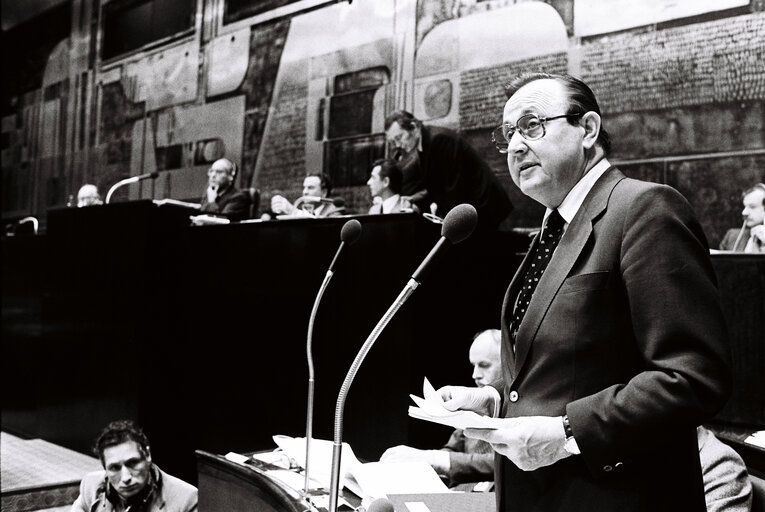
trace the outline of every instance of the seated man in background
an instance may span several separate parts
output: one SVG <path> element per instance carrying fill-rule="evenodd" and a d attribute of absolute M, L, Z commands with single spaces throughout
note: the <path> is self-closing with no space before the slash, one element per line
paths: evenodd
<path fill-rule="evenodd" d="M 92 184 L 84 184 L 79 190 L 77 196 L 77 207 L 83 207 L 103 204 L 101 197 L 96 186 Z"/>
<path fill-rule="evenodd" d="M 445 446 L 438 450 L 422 450 L 403 445 L 390 448 L 383 453 L 380 460 L 384 462 L 399 462 L 422 461 L 429 463 L 439 475 L 446 478 L 449 488 L 468 482 L 485 482 L 494 480 L 494 452 L 490 444 L 483 441 L 467 438 L 461 429 L 456 429 Z M 500 381 L 502 377 L 500 348 L 501 332 L 497 329 L 490 329 L 478 333 L 474 338 L 469 351 L 469 359 L 473 367 L 472 377 L 478 387 L 482 387 L 491 383 Z M 484 490 L 490 490 L 490 483 Z M 479 486 L 472 486 L 479 490 Z"/>
<path fill-rule="evenodd" d="M 752 488 L 744 461 L 734 449 L 722 442 L 709 430 L 700 425 L 697 429 L 697 435 L 704 488 L 707 512 L 750 512 L 752 503 Z"/>
<path fill-rule="evenodd" d="M 393 213 L 398 213 L 404 211 L 413 211 L 410 202 L 400 195 L 403 176 L 401 170 L 392 159 L 380 159 L 373 163 L 370 177 L 367 183 L 369 187 L 374 204 L 369 211 L 370 214 Z"/>
<path fill-rule="evenodd" d="M 751 253 L 765 253 L 765 184 L 758 183 L 743 192 L 742 196 L 744 208 L 741 213 L 743 218 L 743 224 L 741 228 L 735 228 L 728 230 L 720 245 L 721 250 Z"/>
<path fill-rule="evenodd" d="M 332 185 L 329 176 L 323 173 L 313 173 L 307 175 L 303 182 L 303 196 L 297 199 L 294 205 L 281 195 L 274 195 L 271 199 L 271 215 L 287 215 L 305 217 L 314 217 L 318 218 L 340 216 L 346 214 L 344 202 L 341 198 L 333 199 L 329 197 Z"/>
<path fill-rule="evenodd" d="M 137 425 L 131 421 L 122 420 L 112 422 L 105 427 L 96 441 L 94 450 L 105 470 L 90 473 L 84 477 L 80 485 L 80 494 L 72 507 L 72 512 L 125 512 L 129 511 L 152 512 L 184 512 L 197 510 L 197 488 L 160 470 L 152 461 L 148 439 Z"/>
<path fill-rule="evenodd" d="M 205 196 L 202 198 L 200 212 L 205 213 L 224 216 L 231 221 L 239 221 L 247 219 L 249 214 L 251 199 L 247 192 L 238 190 L 234 184 L 237 172 L 237 164 L 226 158 L 222 158 L 215 161 L 208 171 L 208 185 Z"/>

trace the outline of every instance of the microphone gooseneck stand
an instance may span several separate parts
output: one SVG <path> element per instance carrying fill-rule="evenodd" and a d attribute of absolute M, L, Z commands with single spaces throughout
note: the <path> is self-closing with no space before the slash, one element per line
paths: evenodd
<path fill-rule="evenodd" d="M 342 451 L 343 425 L 343 418 L 345 402 L 351 385 L 363 361 L 383 330 L 394 316 L 420 284 L 420 276 L 438 251 L 448 243 L 456 244 L 468 237 L 475 228 L 477 221 L 477 214 L 475 208 L 467 204 L 461 204 L 452 209 L 446 217 L 442 229 L 442 236 L 414 273 L 402 291 L 377 324 L 364 343 L 353 361 L 341 387 L 336 403 L 330 489 L 330 499 L 328 512 L 337 512 L 339 490 L 340 486 L 340 471 Z"/>
<path fill-rule="evenodd" d="M 308 381 L 308 388 L 306 424 L 305 476 L 303 494 L 307 500 L 310 496 L 310 454 L 312 435 L 315 378 L 312 351 L 312 337 L 315 318 L 323 295 L 334 273 L 334 268 L 345 245 L 351 245 L 361 236 L 361 223 L 355 219 L 351 219 L 344 224 L 341 230 L 341 242 L 322 283 L 315 299 L 309 319 L 307 336 L 306 349 L 309 376 Z"/>
<path fill-rule="evenodd" d="M 119 181 L 110 188 L 105 198 L 104 203 L 109 205 L 111 198 L 112 194 L 119 188 L 125 185 L 136 183 L 143 180 L 151 178 L 152 179 L 156 179 L 159 175 L 158 171 L 130 177 Z"/>
<path fill-rule="evenodd" d="M 316 313 L 324 292 L 330 281 L 333 275 L 332 271 L 328 270 L 317 295 L 309 319 L 307 341 L 306 347 L 308 367 L 308 391 L 306 421 L 306 445 L 305 470 L 305 480 L 303 492 L 305 496 L 310 496 L 310 469 L 309 458 L 312 436 L 313 411 L 314 403 L 314 367 L 312 353 L 312 335 Z"/>
<path fill-rule="evenodd" d="M 362 362 L 382 331 L 404 303 L 420 284 L 411 277 L 406 286 L 373 330 L 365 342 L 351 365 L 343 383 L 336 403 L 334 433 L 332 467 L 330 489 L 330 505 L 329 512 L 336 512 L 339 489 L 341 453 L 342 449 L 342 419 L 346 396 Z"/>

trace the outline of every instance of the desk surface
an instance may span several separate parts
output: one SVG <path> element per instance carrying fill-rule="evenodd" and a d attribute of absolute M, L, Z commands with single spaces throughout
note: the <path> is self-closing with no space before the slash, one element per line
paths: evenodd
<path fill-rule="evenodd" d="M 314 510 L 298 491 L 269 476 L 266 472 L 269 468 L 264 464 L 251 460 L 243 464 L 236 463 L 221 456 L 197 450 L 197 457 L 199 500 L 199 509 L 208 512 L 303 512 L 307 510 Z M 394 506 L 396 512 L 417 512 L 406 505 L 412 503 L 424 503 L 431 512 L 494 512 L 496 506 L 494 493 L 473 493 L 452 492 L 435 494 L 411 494 L 389 495 L 388 499 Z M 342 497 L 353 507 L 358 507 L 362 501 L 351 493 L 345 492 Z M 341 512 L 351 510 L 343 505 Z"/>

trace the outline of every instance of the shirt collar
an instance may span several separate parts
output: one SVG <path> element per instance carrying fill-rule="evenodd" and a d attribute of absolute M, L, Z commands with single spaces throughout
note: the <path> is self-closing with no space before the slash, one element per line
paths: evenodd
<path fill-rule="evenodd" d="M 399 194 L 395 194 L 382 201 L 381 208 L 381 213 L 389 213 L 393 208 L 399 200 L 400 196 Z"/>
<path fill-rule="evenodd" d="M 559 213 L 567 225 L 571 223 L 590 191 L 598 180 L 611 166 L 607 159 L 603 158 L 592 167 L 574 186 L 569 192 L 557 209 Z M 549 207 L 545 212 L 543 226 L 552 211 Z"/>

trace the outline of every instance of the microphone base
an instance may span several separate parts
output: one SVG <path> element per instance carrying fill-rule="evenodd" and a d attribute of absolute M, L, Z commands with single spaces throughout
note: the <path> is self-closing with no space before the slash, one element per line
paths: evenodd
<path fill-rule="evenodd" d="M 327 496 L 330 492 L 326 489 L 313 489 L 306 491 L 301 489 L 299 492 L 302 497 L 306 499 L 310 499 L 312 497 Z"/>

